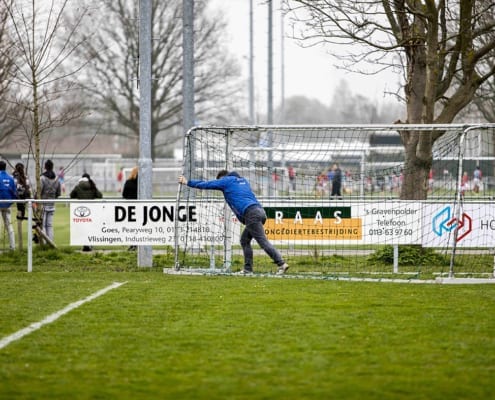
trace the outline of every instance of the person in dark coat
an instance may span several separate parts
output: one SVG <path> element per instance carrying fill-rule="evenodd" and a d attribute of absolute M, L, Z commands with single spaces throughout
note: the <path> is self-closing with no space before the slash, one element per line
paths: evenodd
<path fill-rule="evenodd" d="M 332 182 L 331 198 L 336 196 L 338 199 L 342 199 L 341 189 L 342 183 L 342 172 L 339 166 L 337 163 L 333 165 L 332 170 L 333 171 Z"/>
<path fill-rule="evenodd" d="M 70 198 L 81 199 L 94 199 L 103 197 L 101 192 L 97 188 L 95 182 L 91 179 L 90 174 L 84 173 L 80 179 L 78 183 L 73 189 L 70 194 Z M 92 250 L 92 247 L 85 245 L 81 250 L 86 252 Z"/>
<path fill-rule="evenodd" d="M 15 181 L 17 190 L 18 199 L 28 199 L 32 197 L 30 181 L 25 172 L 25 168 L 23 163 L 17 163 L 13 172 L 13 177 Z M 26 209 L 25 203 L 20 202 L 16 203 L 17 207 L 17 220 L 21 221 L 27 219 L 25 215 Z"/>
<path fill-rule="evenodd" d="M 131 171 L 129 176 L 126 180 L 123 187 L 122 194 L 123 198 L 128 199 L 137 199 L 138 197 L 138 167 L 134 167 Z"/>
<path fill-rule="evenodd" d="M 131 171 L 128 178 L 126 180 L 123 187 L 122 194 L 123 198 L 131 200 L 138 198 L 138 167 L 134 167 Z M 132 244 L 128 249 L 130 251 L 135 251 L 138 247 Z"/>
<path fill-rule="evenodd" d="M 91 179 L 90 174 L 84 173 L 80 179 L 78 183 L 73 189 L 70 194 L 70 198 L 81 199 L 94 199 L 103 197 L 101 192 L 97 188 L 95 182 Z"/>

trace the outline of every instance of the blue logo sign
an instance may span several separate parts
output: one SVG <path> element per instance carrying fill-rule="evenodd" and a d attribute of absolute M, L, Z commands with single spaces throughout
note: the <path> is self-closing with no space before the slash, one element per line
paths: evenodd
<path fill-rule="evenodd" d="M 453 229 L 457 228 L 458 235 L 456 239 L 457 243 L 472 231 L 472 220 L 470 216 L 465 213 L 462 213 L 460 220 L 457 218 L 452 216 L 452 210 L 450 206 L 446 206 L 433 217 L 432 222 L 432 230 L 437 236 L 441 237 L 445 233 L 450 233 Z"/>

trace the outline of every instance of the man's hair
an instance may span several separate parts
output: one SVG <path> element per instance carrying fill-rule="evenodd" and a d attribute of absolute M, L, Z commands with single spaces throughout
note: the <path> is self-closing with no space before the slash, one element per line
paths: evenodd
<path fill-rule="evenodd" d="M 53 170 L 53 166 L 54 166 L 52 161 L 50 160 L 46 160 L 44 166 L 46 170 L 51 171 Z"/>
<path fill-rule="evenodd" d="M 6 162 L 4 161 L 0 161 L 0 171 L 5 171 L 6 169 Z"/>
<path fill-rule="evenodd" d="M 216 178 L 217 179 L 219 179 L 227 175 L 228 175 L 228 171 L 226 170 L 220 170 L 217 175 Z"/>

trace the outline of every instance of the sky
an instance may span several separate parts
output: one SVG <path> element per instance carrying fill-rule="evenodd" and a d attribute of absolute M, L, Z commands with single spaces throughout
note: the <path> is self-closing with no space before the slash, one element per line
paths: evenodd
<path fill-rule="evenodd" d="M 360 94 L 379 103 L 383 101 L 392 100 L 390 96 L 384 96 L 384 91 L 393 91 L 398 86 L 397 77 L 390 74 L 385 74 L 370 76 L 355 74 L 340 70 L 334 66 L 337 60 L 329 55 L 330 48 L 321 46 L 308 48 L 303 48 L 295 40 L 288 37 L 289 27 L 288 21 L 284 23 L 285 28 L 284 51 L 284 78 L 282 81 L 282 42 L 281 15 L 279 11 L 280 5 L 280 0 L 273 0 L 273 35 L 274 39 L 273 50 L 273 79 L 274 107 L 279 106 L 283 91 L 286 98 L 297 95 L 301 95 L 311 98 L 316 98 L 326 105 L 330 105 L 335 93 L 335 88 L 342 79 L 346 80 L 353 94 Z M 240 60 L 243 75 L 247 80 L 249 73 L 249 0 L 210 0 L 210 9 L 215 10 L 222 10 L 226 17 L 228 24 L 228 34 L 225 40 L 228 47 Z M 267 59 L 268 57 L 267 34 L 268 7 L 263 0 L 253 0 L 254 32 L 254 78 L 257 103 L 263 103 L 262 99 L 266 98 L 268 75 Z"/>

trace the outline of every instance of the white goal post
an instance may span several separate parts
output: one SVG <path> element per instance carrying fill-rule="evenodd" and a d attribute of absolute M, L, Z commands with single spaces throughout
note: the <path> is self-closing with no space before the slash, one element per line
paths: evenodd
<path fill-rule="evenodd" d="M 340 275 L 366 274 L 423 276 L 465 274 L 471 276 L 493 276 L 493 248 L 495 241 L 495 161 L 494 124 L 405 125 L 255 126 L 212 126 L 192 128 L 185 137 L 183 174 L 189 179 L 213 180 L 220 169 L 234 170 L 247 178 L 264 207 L 268 218 L 264 226 L 267 236 L 296 267 L 290 270 L 301 274 Z M 242 253 L 238 244 L 242 226 L 225 205 L 221 192 L 197 190 L 181 187 L 177 195 L 177 204 L 194 204 L 199 223 L 176 226 L 175 269 L 204 269 L 229 273 L 242 268 Z M 428 181 L 428 197 L 423 201 L 400 199 L 400 190 L 406 170 L 404 146 L 401 141 L 401 130 L 416 135 L 428 135 L 434 132 L 443 133 L 432 148 L 433 161 Z M 276 269 L 260 251 L 256 250 L 260 271 L 271 273 Z M 429 253 L 430 257 L 410 256 L 417 259 L 407 260 L 406 245 L 421 249 L 418 254 Z M 473 176 L 475 169 L 480 169 L 484 175 L 478 180 Z M 389 268 L 386 264 L 389 248 L 393 252 Z"/>

